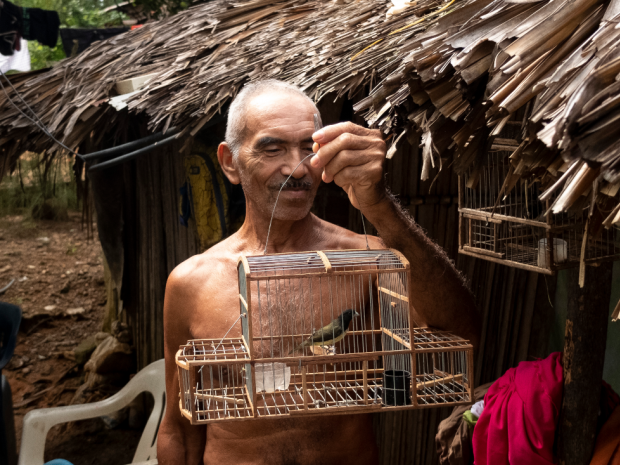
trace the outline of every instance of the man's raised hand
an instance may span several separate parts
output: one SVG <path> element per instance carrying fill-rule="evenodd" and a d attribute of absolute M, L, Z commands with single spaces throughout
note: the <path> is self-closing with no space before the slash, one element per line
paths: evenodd
<path fill-rule="evenodd" d="M 379 130 L 368 129 L 349 122 L 345 122 L 325 127 L 313 134 L 315 156 L 311 160 L 311 165 L 316 168 L 323 168 L 322 178 L 324 182 L 334 182 L 346 191 L 353 206 L 359 209 L 361 204 L 362 208 L 374 206 L 386 197 L 383 168 L 386 152 L 386 145 L 382 138 Z"/>

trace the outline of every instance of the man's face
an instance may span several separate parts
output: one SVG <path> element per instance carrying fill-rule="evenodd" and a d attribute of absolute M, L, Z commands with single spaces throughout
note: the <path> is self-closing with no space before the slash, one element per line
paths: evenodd
<path fill-rule="evenodd" d="M 300 96 L 285 92 L 270 92 L 259 95 L 250 101 L 246 110 L 246 120 L 245 139 L 241 147 L 237 161 L 242 186 L 249 204 L 263 215 L 270 217 L 280 188 L 290 174 L 291 178 L 282 190 L 274 216 L 276 219 L 294 221 L 304 218 L 309 213 L 321 179 L 321 169 L 311 168 L 309 157 L 293 172 L 296 166 L 305 158 L 312 153 L 312 135 L 314 131 L 313 115 L 316 111 L 315 107 L 308 101 Z"/>

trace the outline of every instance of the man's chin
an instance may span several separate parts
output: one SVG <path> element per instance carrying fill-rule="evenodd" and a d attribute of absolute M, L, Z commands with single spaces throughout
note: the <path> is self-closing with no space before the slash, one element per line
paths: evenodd
<path fill-rule="evenodd" d="M 284 221 L 298 221 L 304 219 L 309 213 L 312 205 L 307 205 L 296 207 L 288 205 L 287 206 L 281 205 L 280 206 L 280 202 L 277 207 L 274 215 L 274 219 Z"/>

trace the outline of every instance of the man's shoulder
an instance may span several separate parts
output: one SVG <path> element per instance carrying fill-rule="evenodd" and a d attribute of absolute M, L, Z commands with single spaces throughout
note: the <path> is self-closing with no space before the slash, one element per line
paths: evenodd
<path fill-rule="evenodd" d="M 225 244 L 226 240 L 219 243 L 207 250 L 199 254 L 193 256 L 180 263 L 172 272 L 169 278 L 169 285 L 180 286 L 190 290 L 194 286 L 204 287 L 214 278 L 220 275 L 222 271 L 230 268 L 230 266 L 236 264 L 236 259 L 229 245 Z"/>
<path fill-rule="evenodd" d="M 366 248 L 366 238 L 364 234 L 359 234 L 345 228 L 329 222 L 325 220 L 320 220 L 320 227 L 325 235 L 327 244 L 326 249 L 355 249 Z M 375 236 L 368 235 L 368 241 L 370 248 L 381 248 L 385 247 L 381 239 Z"/>

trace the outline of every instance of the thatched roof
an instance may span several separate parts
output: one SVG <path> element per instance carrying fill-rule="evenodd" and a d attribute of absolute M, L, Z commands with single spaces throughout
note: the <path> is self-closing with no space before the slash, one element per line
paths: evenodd
<path fill-rule="evenodd" d="M 553 212 L 567 211 L 582 195 L 592 192 L 590 204 L 605 205 L 608 226 L 616 220 L 620 207 L 609 214 L 610 205 L 618 204 L 616 195 L 620 182 L 620 45 L 620 1 L 604 2 L 596 0 L 555 0 L 550 2 L 522 0 L 477 0 L 461 4 L 436 25 L 409 42 L 409 52 L 403 54 L 398 68 L 374 89 L 372 95 L 357 105 L 357 111 L 367 110 L 366 117 L 386 131 L 398 134 L 413 129 L 422 132 L 424 167 L 422 175 L 427 178 L 430 166 L 453 161 L 458 172 L 469 172 L 473 178 L 484 162 L 481 156 L 495 145 L 498 151 L 512 151 L 510 172 L 501 191 L 504 196 L 523 178 L 540 181 L 547 197 L 554 198 Z M 506 124 L 519 115 L 521 134 L 507 143 L 501 136 Z"/>
<path fill-rule="evenodd" d="M 64 60 L 50 71 L 15 77 L 16 86 L 50 129 L 72 147 L 78 147 L 95 128 L 113 129 L 121 114 L 107 104 L 118 81 L 155 72 L 147 86 L 128 99 L 129 112 L 146 114 L 152 131 L 176 126 L 193 135 L 219 111 L 249 79 L 276 78 L 298 84 L 317 100 L 331 92 L 353 94 L 365 87 L 371 94 L 356 105 L 369 122 L 394 135 L 392 141 L 399 141 L 405 134 L 422 133 L 424 164 L 423 177 L 429 177 L 431 169 L 452 162 L 460 173 L 480 164 L 480 154 L 496 146 L 513 152 L 510 159 L 512 167 L 503 189 L 505 194 L 522 178 L 534 179 L 558 195 L 553 211 L 564 211 L 595 184 L 593 199 L 606 194 L 615 196 L 620 179 L 620 124 L 620 90 L 616 77 L 620 71 L 619 0 L 460 0 L 443 3 L 436 0 L 420 0 L 397 16 L 386 19 L 388 0 L 361 0 L 343 4 L 333 2 L 260 0 L 234 4 L 217 0 L 97 44 L 76 58 Z M 12 108 L 0 94 L 0 161 L 16 157 L 23 149 L 56 149 L 42 133 L 32 136 L 32 124 Z M 503 129 L 519 117 L 521 133 L 509 140 L 501 139 Z"/>
<path fill-rule="evenodd" d="M 316 99 L 334 90 L 340 94 L 355 91 L 365 84 L 376 82 L 391 71 L 390 57 L 397 58 L 398 43 L 425 28 L 423 23 L 381 44 L 354 63 L 349 59 L 366 45 L 438 7 L 439 0 L 423 0 L 393 20 L 386 22 L 387 0 L 362 0 L 347 4 L 315 1 L 290 1 L 258 0 L 239 3 L 217 0 L 190 9 L 166 19 L 95 44 L 76 58 L 64 60 L 49 71 L 15 78 L 16 86 L 50 130 L 72 148 L 79 146 L 93 127 L 109 129 L 116 111 L 105 102 L 115 94 L 115 83 L 133 77 L 156 73 L 147 86 L 129 100 L 129 112 L 146 112 L 153 131 L 174 125 L 194 134 L 234 96 L 241 86 L 250 79 L 277 78 L 298 84 Z M 6 156 L 15 157 L 25 149 L 39 150 L 52 148 L 54 144 L 39 132 L 34 137 L 32 123 L 17 112 L 0 93 L 0 148 Z"/>

